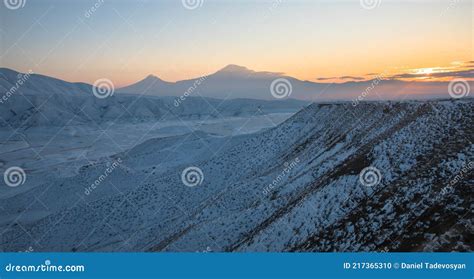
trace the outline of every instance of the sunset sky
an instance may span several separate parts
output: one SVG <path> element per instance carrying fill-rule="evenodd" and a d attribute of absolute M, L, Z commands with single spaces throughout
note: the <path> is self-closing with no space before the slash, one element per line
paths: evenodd
<path fill-rule="evenodd" d="M 471 78 L 474 62 L 472 1 L 379 1 L 379 5 L 370 9 L 364 8 L 360 1 L 283 1 L 279 0 L 263 1 L 202 1 L 202 5 L 194 9 L 188 9 L 179 0 L 167 1 L 65 1 L 40 0 L 25 2 L 24 8 L 8 9 L 0 2 L 0 66 L 25 72 L 29 70 L 71 81 L 93 82 L 100 78 L 110 78 L 118 87 L 130 84 L 152 74 L 168 81 L 188 79 L 214 72 L 229 64 L 238 64 L 254 70 L 280 72 L 304 80 L 319 82 L 338 82 L 367 79 L 376 74 L 408 80 L 445 80 L 454 76 Z"/>

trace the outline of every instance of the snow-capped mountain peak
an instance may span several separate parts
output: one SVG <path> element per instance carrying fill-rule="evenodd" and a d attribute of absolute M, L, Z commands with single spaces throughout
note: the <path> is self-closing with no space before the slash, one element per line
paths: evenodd
<path fill-rule="evenodd" d="M 244 74 L 255 73 L 255 71 L 251 70 L 246 67 L 233 64 L 229 64 L 217 72 L 216 71 L 216 75 L 218 73 L 239 74 Z"/>

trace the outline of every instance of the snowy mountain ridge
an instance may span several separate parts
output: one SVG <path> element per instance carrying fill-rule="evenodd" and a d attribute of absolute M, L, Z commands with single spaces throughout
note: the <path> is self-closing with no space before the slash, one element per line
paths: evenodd
<path fill-rule="evenodd" d="M 72 83 L 36 74 L 31 74 L 23 80 L 20 86 L 15 85 L 23 74 L 4 68 L 0 70 L 0 86 L 3 92 L 11 92 L 0 107 L 0 126 L 21 127 L 79 125 L 83 124 L 92 125 L 110 121 L 126 123 L 176 119 L 212 119 L 226 117 L 261 115 L 272 113 L 288 113 L 297 111 L 309 103 L 292 99 L 282 100 L 272 100 L 231 99 L 225 100 L 209 98 L 204 98 L 198 95 L 188 96 L 182 100 L 175 97 L 166 97 L 120 94 L 115 94 L 103 99 L 98 98 L 93 95 L 93 86 L 83 83 Z M 150 76 L 144 82 L 148 80 L 157 81 L 156 77 Z"/>

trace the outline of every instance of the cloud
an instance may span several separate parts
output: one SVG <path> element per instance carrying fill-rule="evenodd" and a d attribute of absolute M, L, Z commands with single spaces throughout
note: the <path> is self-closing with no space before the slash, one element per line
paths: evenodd
<path fill-rule="evenodd" d="M 337 79 L 344 80 L 364 80 L 366 79 L 362 77 L 350 76 L 341 76 L 337 77 L 330 77 L 316 78 L 316 80 L 320 80 L 321 81 Z"/>
<path fill-rule="evenodd" d="M 354 81 L 364 81 L 368 79 L 379 78 L 385 80 L 396 80 L 413 79 L 428 78 L 432 79 L 451 78 L 459 78 L 474 79 L 474 60 L 472 61 L 456 62 L 456 66 L 442 67 L 416 69 L 406 70 L 410 72 L 403 72 L 395 74 L 389 75 L 385 73 L 368 73 L 362 76 L 349 76 L 349 75 L 333 77 L 326 77 L 316 78 L 316 80 L 321 81 L 333 80 Z M 424 73 L 419 70 L 426 70 L 431 69 L 432 73 Z M 413 73 L 419 71 L 422 73 Z"/>
<path fill-rule="evenodd" d="M 441 78 L 445 78 L 449 77 L 456 78 L 474 78 L 474 70 L 461 70 L 459 71 L 455 71 L 441 72 L 426 74 L 423 73 L 419 74 L 406 73 L 393 75 L 388 77 L 390 79 L 399 79 L 418 78 L 422 77 Z"/>
<path fill-rule="evenodd" d="M 335 79 L 335 77 L 328 77 L 326 78 L 316 78 L 316 80 L 324 81 L 328 80 Z"/>
<path fill-rule="evenodd" d="M 345 80 L 345 79 L 358 80 L 366 80 L 362 77 L 350 76 L 343 76 L 338 78 L 342 79 Z"/>

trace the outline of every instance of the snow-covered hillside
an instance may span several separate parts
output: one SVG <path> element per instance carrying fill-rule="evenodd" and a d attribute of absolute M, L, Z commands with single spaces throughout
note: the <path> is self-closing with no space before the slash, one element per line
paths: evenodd
<path fill-rule="evenodd" d="M 163 138 L 152 138 L 132 148 L 83 166 L 75 176 L 58 177 L 48 173 L 28 175 L 25 184 L 14 189 L 1 185 L 4 190 L 1 200 L 0 249 L 4 251 L 21 251 L 32 247 L 36 251 L 461 251 L 472 250 L 472 198 L 474 147 L 474 104 L 472 99 L 452 101 L 398 102 L 363 102 L 356 106 L 348 103 L 310 105 L 276 127 L 251 134 L 232 136 L 216 135 L 200 131 Z M 195 188 L 186 186 L 182 177 L 183 171 L 190 167 L 198 168 L 202 173 Z M 371 166 L 373 180 L 366 181 L 359 175 Z"/>
<path fill-rule="evenodd" d="M 246 99 L 220 99 L 204 98 L 198 95 L 174 97 L 160 97 L 139 95 L 115 94 L 103 99 L 93 96 L 93 86 L 82 83 L 71 83 L 45 76 L 34 74 L 23 74 L 4 68 L 0 68 L 0 88 L 2 92 L 0 110 L 0 127 L 10 127 L 15 128 L 22 127 L 51 126 L 94 125 L 106 122 L 122 123 L 155 121 L 160 120 L 189 120 L 216 119 L 224 117 L 242 117 L 275 113 L 294 113 L 309 103 L 292 99 L 270 101 Z"/>

